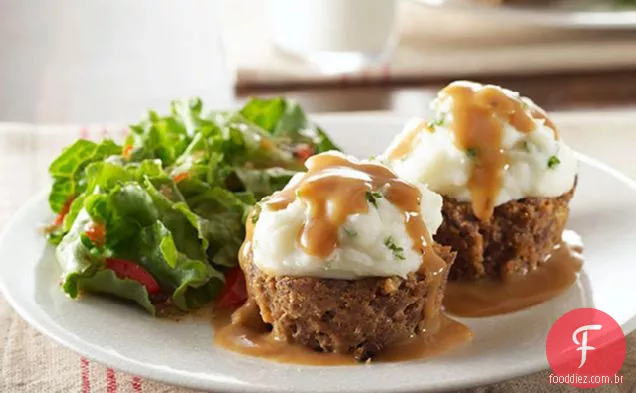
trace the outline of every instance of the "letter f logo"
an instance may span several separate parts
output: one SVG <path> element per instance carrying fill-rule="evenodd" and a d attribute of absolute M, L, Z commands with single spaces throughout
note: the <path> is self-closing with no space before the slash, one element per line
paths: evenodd
<path fill-rule="evenodd" d="M 588 341 L 588 330 L 601 330 L 602 325 L 596 325 L 588 325 L 582 326 L 575 330 L 572 336 L 572 339 L 575 344 L 580 345 L 577 349 L 577 351 L 581 351 L 581 360 L 580 365 L 577 367 L 580 368 L 585 364 L 586 360 L 587 351 L 591 350 L 595 350 L 596 348 L 587 345 Z M 582 333 L 581 336 L 582 337 L 580 343 L 577 337 L 578 333 Z"/>

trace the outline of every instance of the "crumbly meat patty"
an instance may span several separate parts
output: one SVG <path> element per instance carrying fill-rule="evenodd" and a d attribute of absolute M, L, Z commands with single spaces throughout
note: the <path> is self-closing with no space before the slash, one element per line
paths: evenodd
<path fill-rule="evenodd" d="M 413 272 L 405 280 L 399 277 L 383 278 L 368 278 L 356 280 L 344 280 L 307 277 L 273 276 L 260 271 L 251 261 L 243 264 L 250 296 L 256 301 L 264 321 L 272 325 L 274 334 L 289 341 L 304 345 L 318 351 L 345 353 L 351 353 L 357 359 L 362 361 L 374 356 L 391 343 L 407 338 L 420 330 L 430 316 L 425 315 L 428 285 L 425 278 Z M 435 293 L 434 306 L 436 310 L 440 309 L 448 273 L 441 277 L 441 284 Z M 456 254 L 448 248 L 435 245 L 437 252 L 450 266 Z"/>
<path fill-rule="evenodd" d="M 451 198 L 444 197 L 442 212 L 443 222 L 434 237 L 435 241 L 452 249 L 458 253 L 449 275 L 449 280 L 474 280 L 484 278 L 505 279 L 515 275 L 523 275 L 538 267 L 550 253 L 554 246 L 560 243 L 562 234 L 568 218 L 570 201 L 574 193 L 574 188 L 567 193 L 557 198 L 527 198 L 511 201 L 496 207 L 492 216 L 488 221 L 482 222 L 474 215 L 470 202 L 459 202 Z"/>

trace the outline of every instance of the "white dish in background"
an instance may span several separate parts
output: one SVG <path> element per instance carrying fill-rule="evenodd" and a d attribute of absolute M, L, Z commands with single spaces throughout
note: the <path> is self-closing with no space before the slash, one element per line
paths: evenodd
<path fill-rule="evenodd" d="M 484 0 L 414 0 L 426 6 L 438 7 L 461 12 L 482 13 L 488 13 L 488 17 L 503 18 L 522 24 L 552 27 L 598 29 L 636 29 L 636 2 L 634 7 L 620 6 L 618 0 L 561 0 L 553 1 L 548 4 L 541 4 L 541 2 L 528 0 L 525 4 L 484 4 Z"/>
<path fill-rule="evenodd" d="M 548 303 L 508 315 L 479 319 L 460 319 L 474 331 L 473 342 L 443 356 L 410 362 L 336 367 L 321 367 L 280 364 L 228 352 L 213 345 L 213 331 L 209 320 L 202 316 L 188 317 L 180 321 L 154 319 L 137 307 L 124 305 L 102 298 L 88 296 L 81 301 L 71 301 L 63 295 L 57 284 L 59 271 L 52 249 L 36 228 L 52 218 L 44 195 L 29 202 L 13 218 L 0 241 L 0 284 L 7 299 L 19 314 L 40 331 L 87 357 L 124 371 L 148 378 L 199 389 L 232 392 L 413 392 L 451 390 L 488 384 L 517 377 L 548 368 L 545 352 L 545 338 L 552 323 L 563 313 L 577 307 L 596 307 L 610 314 L 630 333 L 636 326 L 636 305 L 627 294 L 634 293 L 633 278 L 636 274 L 633 258 L 636 253 L 636 184 L 619 173 L 591 159 L 581 156 L 579 180 L 568 227 L 581 234 L 585 243 L 585 264 L 578 282 L 564 294 Z M 346 152 L 360 156 L 375 155 L 382 151 L 404 122 L 405 118 L 383 115 L 345 115 L 315 117 L 318 122 Z"/>

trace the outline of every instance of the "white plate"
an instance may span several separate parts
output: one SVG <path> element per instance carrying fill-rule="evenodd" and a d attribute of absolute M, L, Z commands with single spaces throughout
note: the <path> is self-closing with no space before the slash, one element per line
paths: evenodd
<path fill-rule="evenodd" d="M 497 5 L 480 3 L 481 0 L 414 0 L 428 6 L 440 7 L 465 12 L 480 13 L 492 17 L 501 17 L 519 23 L 534 25 L 569 28 L 626 29 L 636 28 L 636 7 L 619 6 L 617 0 L 562 0 L 554 1 L 550 4 L 530 4 L 533 2 L 528 0 L 526 5 L 511 5 L 507 4 Z"/>
<path fill-rule="evenodd" d="M 617 172 L 589 158 L 581 157 L 579 183 L 568 227 L 580 233 L 585 241 L 585 266 L 576 285 L 553 301 L 516 313 L 498 317 L 461 320 L 473 330 L 475 338 L 472 343 L 441 357 L 410 362 L 339 367 L 313 367 L 279 364 L 227 352 L 213 345 L 213 331 L 208 319 L 193 317 L 177 322 L 152 318 L 139 309 L 96 297 L 87 297 L 82 301 L 71 301 L 62 294 L 57 284 L 59 271 L 51 249 L 36 228 L 52 218 L 44 195 L 31 201 L 16 214 L 0 242 L 0 286 L 11 305 L 34 327 L 82 355 L 121 370 L 148 378 L 201 389 L 238 392 L 418 392 L 456 389 L 486 384 L 517 377 L 547 368 L 545 341 L 550 326 L 563 313 L 578 307 L 596 307 L 610 314 L 630 333 L 636 326 L 636 304 L 633 300 L 634 287 L 636 244 L 636 184 Z M 315 118 L 347 152 L 361 156 L 378 154 L 404 122 L 403 118 L 374 115 L 341 115 Z"/>

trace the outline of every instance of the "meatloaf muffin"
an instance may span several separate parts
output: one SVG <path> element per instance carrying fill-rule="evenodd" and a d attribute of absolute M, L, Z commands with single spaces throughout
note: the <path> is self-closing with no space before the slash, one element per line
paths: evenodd
<path fill-rule="evenodd" d="M 350 353 L 360 361 L 372 358 L 390 344 L 434 328 L 436 315 L 427 315 L 427 302 L 432 302 L 431 308 L 437 313 L 441 306 L 448 270 L 444 271 L 438 287 L 431 290 L 425 276 L 411 272 L 405 279 L 398 276 L 349 280 L 268 275 L 249 262 L 244 265 L 250 298 L 255 299 L 264 322 L 272 325 L 274 335 L 288 341 L 304 345 L 318 351 L 342 353 Z M 452 264 L 455 254 L 447 247 L 435 246 L 436 251 L 448 265 Z"/>
<path fill-rule="evenodd" d="M 264 321 L 272 325 L 276 337 L 320 351 L 352 354 L 356 359 L 364 360 L 374 356 L 388 345 L 416 334 L 435 331 L 440 314 L 442 298 L 449 269 L 455 256 L 449 249 L 435 245 L 431 237 L 440 225 L 442 198 L 423 187 L 418 187 L 400 179 L 390 170 L 381 164 L 368 161 L 359 161 L 335 152 L 326 152 L 310 158 L 306 163 L 307 173 L 296 176 L 285 189 L 260 202 L 248 220 L 247 235 L 240 254 L 241 266 L 245 273 L 249 297 L 257 303 Z"/>
<path fill-rule="evenodd" d="M 545 112 L 529 99 L 501 87 L 467 82 L 454 82 L 442 90 L 432 104 L 434 116 L 430 122 L 413 119 L 379 159 L 390 166 L 400 177 L 417 184 L 423 184 L 444 197 L 442 213 L 444 220 L 434 237 L 438 243 L 452 247 L 458 254 L 449 276 L 450 280 L 490 278 L 504 279 L 512 275 L 524 274 L 538 267 L 559 242 L 568 218 L 569 202 L 574 194 L 577 165 L 576 155 L 558 135 L 556 128 Z"/>
<path fill-rule="evenodd" d="M 527 198 L 510 201 L 496 207 L 491 217 L 486 221 L 480 221 L 473 213 L 471 203 L 459 202 L 451 198 L 444 198 L 442 212 L 444 219 L 434 238 L 438 242 L 449 246 L 458 253 L 454 267 L 450 273 L 450 279 L 455 280 L 459 279 L 472 280 L 488 277 L 495 277 L 505 279 L 513 275 L 522 275 L 538 267 L 561 241 L 561 235 L 565 227 L 569 212 L 568 204 L 573 195 L 574 189 L 559 198 Z"/>

